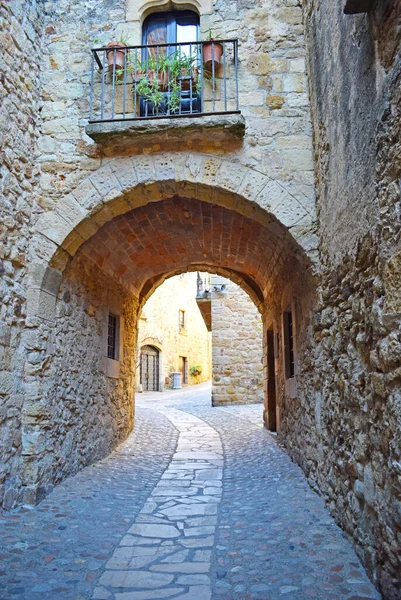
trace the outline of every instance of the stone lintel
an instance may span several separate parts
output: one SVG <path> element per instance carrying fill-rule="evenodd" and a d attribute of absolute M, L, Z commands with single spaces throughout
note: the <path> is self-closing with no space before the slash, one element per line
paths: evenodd
<path fill-rule="evenodd" d="M 128 121 L 118 121 L 99 123 L 89 123 L 85 130 L 87 135 L 93 139 L 96 143 L 109 148 L 115 147 L 118 152 L 140 144 L 141 147 L 146 146 L 180 143 L 180 149 L 189 142 L 194 147 L 198 141 L 205 143 L 206 141 L 211 147 L 215 144 L 220 146 L 222 142 L 238 142 L 245 136 L 245 119 L 240 113 L 233 114 L 211 115 L 192 117 L 177 117 L 154 119 L 144 119 Z"/>
<path fill-rule="evenodd" d="M 376 0 L 345 0 L 344 13 L 347 14 L 354 14 L 368 12 L 372 11 L 375 8 Z"/>

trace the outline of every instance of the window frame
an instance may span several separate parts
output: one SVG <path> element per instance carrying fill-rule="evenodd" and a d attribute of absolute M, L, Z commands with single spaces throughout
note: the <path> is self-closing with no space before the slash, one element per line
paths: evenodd
<path fill-rule="evenodd" d="M 179 309 L 178 321 L 179 329 L 180 332 L 186 331 L 186 311 L 182 309 Z"/>
<path fill-rule="evenodd" d="M 193 23 L 197 28 L 195 41 L 199 41 L 200 37 L 200 27 L 199 16 L 195 11 L 185 10 L 175 10 L 173 11 L 161 11 L 152 13 L 144 20 L 142 28 L 142 44 L 147 46 L 147 37 L 149 33 L 148 27 L 150 22 L 155 21 L 166 21 L 166 44 L 173 44 L 177 43 L 177 15 L 178 19 L 193 18 L 197 23 Z"/>
<path fill-rule="evenodd" d="M 144 21 L 142 27 L 142 45 L 147 47 L 150 30 L 150 24 L 159 22 L 165 24 L 166 28 L 166 44 L 172 44 L 167 49 L 168 54 L 173 53 L 178 48 L 173 45 L 181 42 L 177 42 L 177 25 L 180 25 L 179 21 L 192 20 L 194 23 L 187 23 L 196 26 L 196 34 L 194 42 L 200 41 L 200 22 L 199 15 L 193 10 L 175 10 L 171 11 L 163 11 L 151 13 Z M 202 95 L 194 91 L 182 90 L 179 114 L 201 114 L 203 109 L 202 100 Z M 154 109 L 151 102 L 141 97 L 140 102 L 140 115 L 146 117 L 151 116 Z M 149 49 L 144 48 L 142 52 L 142 61 L 146 62 L 150 53 Z M 164 100 L 163 104 L 167 103 L 168 96 L 170 92 L 168 90 L 163 92 Z M 182 42 L 182 44 L 190 46 L 190 42 Z M 164 108 L 161 108 L 161 114 L 164 114 Z M 200 51 L 199 46 L 195 46 L 195 53 L 197 47 Z M 171 116 L 169 113 L 165 116 Z"/>
<path fill-rule="evenodd" d="M 285 378 L 288 380 L 295 377 L 295 346 L 294 323 L 294 317 L 292 307 L 288 307 L 283 313 L 283 340 Z"/>
<path fill-rule="evenodd" d="M 119 316 L 111 312 L 108 313 L 107 336 L 107 359 L 118 361 L 119 359 Z"/>

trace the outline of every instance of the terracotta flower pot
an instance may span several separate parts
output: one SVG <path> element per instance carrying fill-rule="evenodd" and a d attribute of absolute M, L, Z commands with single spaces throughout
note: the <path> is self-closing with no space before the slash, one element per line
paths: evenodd
<path fill-rule="evenodd" d="M 213 40 L 209 40 L 211 41 L 203 44 L 203 60 L 204 64 L 208 69 L 212 70 L 212 63 L 214 62 L 216 68 L 220 63 L 223 52 L 223 46 L 220 42 Z"/>
<path fill-rule="evenodd" d="M 108 42 L 107 47 L 111 49 L 106 51 L 108 63 L 108 67 L 109 71 L 113 71 L 114 63 L 114 57 L 115 59 L 115 66 L 116 70 L 124 68 L 124 58 L 127 52 L 126 48 L 126 44 L 119 42 L 113 42 Z M 117 49 L 119 48 L 125 48 L 123 49 Z"/>
<path fill-rule="evenodd" d="M 192 70 L 192 73 L 186 71 L 188 70 L 182 68 L 181 75 L 179 78 L 181 85 L 181 89 L 184 90 L 190 90 L 191 88 L 191 79 L 192 81 L 192 88 L 193 92 L 195 91 L 196 83 L 198 79 L 198 67 L 194 67 Z"/>

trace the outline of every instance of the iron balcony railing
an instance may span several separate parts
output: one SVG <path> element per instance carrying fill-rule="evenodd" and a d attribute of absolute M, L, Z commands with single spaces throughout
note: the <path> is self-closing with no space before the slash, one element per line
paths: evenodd
<path fill-rule="evenodd" d="M 209 299 L 211 296 L 211 275 L 206 272 L 197 272 L 197 299 Z"/>
<path fill-rule="evenodd" d="M 183 117 L 216 114 L 239 113 L 238 90 L 238 41 L 234 39 L 139 46 L 130 46 L 118 45 L 92 49 L 90 96 L 90 123 L 174 117 Z"/>

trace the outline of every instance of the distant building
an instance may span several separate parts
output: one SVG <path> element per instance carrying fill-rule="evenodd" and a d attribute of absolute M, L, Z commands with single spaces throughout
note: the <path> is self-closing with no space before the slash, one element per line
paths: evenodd
<path fill-rule="evenodd" d="M 137 363 L 139 391 L 161 391 L 172 386 L 172 372 L 180 372 L 182 385 L 191 385 L 211 380 L 211 335 L 208 331 L 196 302 L 196 273 L 192 272 L 173 277 L 164 282 L 147 301 L 140 316 L 138 332 L 138 359 Z"/>
<path fill-rule="evenodd" d="M 162 391 L 172 387 L 174 372 L 180 372 L 182 386 L 197 384 L 212 379 L 212 405 L 233 404 L 263 403 L 263 341 L 261 316 L 249 296 L 237 285 L 228 279 L 206 273 L 197 273 L 192 272 L 173 277 L 164 282 L 152 295 L 145 304 L 139 319 L 137 370 L 138 391 Z"/>
<path fill-rule="evenodd" d="M 226 278 L 201 272 L 198 276 L 198 290 L 197 301 L 206 323 L 212 334 L 212 405 L 263 403 L 264 397 L 263 353 L 263 326 L 261 316 L 255 305 L 248 295 L 236 284 Z"/>

